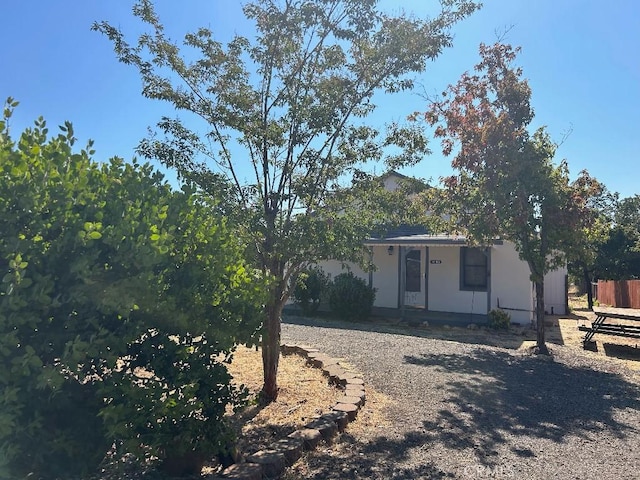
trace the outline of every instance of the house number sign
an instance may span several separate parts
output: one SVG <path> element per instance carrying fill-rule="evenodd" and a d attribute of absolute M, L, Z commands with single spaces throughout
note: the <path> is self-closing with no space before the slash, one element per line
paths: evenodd
<path fill-rule="evenodd" d="M 440 260 L 430 260 L 430 263 L 433 264 L 440 264 L 443 262 Z"/>

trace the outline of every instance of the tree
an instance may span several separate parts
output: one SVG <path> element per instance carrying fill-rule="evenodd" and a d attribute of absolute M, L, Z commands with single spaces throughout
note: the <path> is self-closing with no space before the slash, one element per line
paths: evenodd
<path fill-rule="evenodd" d="M 441 98 L 432 102 L 425 119 L 432 125 L 437 125 L 435 136 L 442 138 L 443 154 L 454 155 L 452 165 L 458 174 L 444 179 L 452 224 L 466 229 L 471 239 L 482 244 L 490 244 L 493 239 L 501 237 L 514 242 L 521 259 L 528 264 L 536 295 L 537 350 L 546 354 L 544 323 L 544 274 L 562 264 L 573 239 L 574 232 L 588 222 L 585 207 L 589 182 L 584 173 L 573 183 L 569 183 L 569 174 L 566 161 L 554 166 L 553 160 L 557 146 L 541 127 L 532 136 L 527 129 L 534 115 L 530 104 L 531 90 L 520 68 L 513 65 L 519 50 L 497 42 L 493 46 L 480 45 L 481 61 L 475 67 L 475 73 L 465 73 L 457 83 L 448 87 Z"/>
<path fill-rule="evenodd" d="M 598 244 L 596 259 L 596 274 L 598 278 L 612 280 L 633 279 L 640 278 L 640 195 L 621 199 L 617 204 L 606 240 Z"/>
<path fill-rule="evenodd" d="M 244 14 L 255 22 L 256 36 L 253 41 L 238 35 L 224 47 L 207 28 L 185 36 L 184 48 L 200 58 L 188 64 L 178 45 L 168 39 L 150 0 L 141 0 L 134 8 L 134 13 L 151 29 L 132 46 L 118 29 L 102 21 L 92 27 L 110 37 L 119 60 L 139 68 L 145 97 L 166 101 L 182 112 L 189 112 L 204 121 L 205 134 L 199 135 L 178 119 L 163 118 L 158 124 L 166 139 L 149 138 L 140 144 L 139 153 L 176 169 L 181 177 L 195 180 L 204 190 L 210 190 L 209 180 L 215 171 L 223 174 L 234 185 L 231 192 L 252 247 L 252 254 L 261 269 L 272 278 L 262 332 L 262 349 L 264 373 L 263 400 L 268 401 L 276 399 L 280 335 L 280 316 L 299 272 L 322 258 L 363 260 L 362 242 L 375 223 L 380 223 L 379 210 L 384 205 L 362 186 L 372 184 L 357 177 L 351 190 L 338 188 L 364 164 L 382 159 L 383 147 L 400 146 L 403 151 L 389 159 L 397 165 L 418 161 L 428 151 L 425 140 L 416 129 L 393 125 L 385 136 L 360 121 L 376 108 L 372 101 L 375 92 L 390 94 L 412 88 L 412 75 L 420 72 L 451 43 L 450 28 L 478 7 L 469 0 L 442 0 L 442 11 L 429 20 L 387 15 L 378 10 L 376 0 L 261 0 L 245 5 Z M 242 181 L 246 174 L 253 178 L 249 183 Z"/>
<path fill-rule="evenodd" d="M 588 220 L 582 227 L 574 232 L 574 240 L 567 254 L 569 272 L 584 284 L 587 295 L 588 308 L 593 309 L 593 291 L 591 285 L 601 268 L 601 257 L 599 253 L 604 244 L 608 242 L 617 200 L 617 194 L 613 194 L 602 184 L 590 176 L 587 172 L 583 172 L 581 179 L 586 195 L 586 213 Z"/>
<path fill-rule="evenodd" d="M 225 407 L 242 405 L 246 392 L 233 386 L 223 360 L 229 360 L 237 343 L 254 343 L 259 326 L 258 311 L 263 302 L 261 274 L 245 264 L 242 247 L 217 214 L 213 198 L 200 196 L 187 186 L 176 192 L 148 165 L 128 164 L 117 158 L 102 164 L 90 160 L 91 147 L 75 152 L 73 126 L 66 121 L 59 135 L 49 139 L 45 120 L 39 119 L 15 141 L 9 135 L 9 119 L 16 102 L 9 100 L 0 123 L 0 359 L 0 478 L 69 478 L 94 470 L 114 441 L 121 451 L 159 458 L 169 472 L 180 462 L 196 471 L 198 462 L 229 447 L 230 431 L 225 422 Z"/>

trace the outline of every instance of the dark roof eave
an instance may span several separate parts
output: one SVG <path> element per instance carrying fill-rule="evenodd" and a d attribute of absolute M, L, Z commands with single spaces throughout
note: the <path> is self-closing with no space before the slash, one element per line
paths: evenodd
<path fill-rule="evenodd" d="M 395 238 L 372 239 L 368 239 L 364 242 L 365 246 L 386 245 L 422 245 L 427 246 L 432 245 L 436 246 L 441 245 L 464 246 L 469 244 L 466 238 L 440 238 L 436 237 L 432 238 L 413 238 L 407 237 Z M 494 239 L 491 245 L 503 245 L 503 240 L 501 239 Z"/>

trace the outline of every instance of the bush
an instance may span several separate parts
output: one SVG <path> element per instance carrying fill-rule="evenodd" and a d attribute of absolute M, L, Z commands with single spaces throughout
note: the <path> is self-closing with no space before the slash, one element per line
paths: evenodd
<path fill-rule="evenodd" d="M 329 303 L 331 309 L 339 318 L 347 320 L 366 320 L 370 315 L 373 304 L 375 300 L 375 290 L 367 285 L 367 283 L 362 279 L 356 276 L 351 272 L 336 275 L 330 288 Z"/>
<path fill-rule="evenodd" d="M 494 309 L 489 312 L 488 317 L 489 323 L 489 327 L 493 329 L 508 329 L 511 324 L 511 318 L 510 314 L 503 310 L 499 309 Z"/>
<path fill-rule="evenodd" d="M 326 293 L 329 283 L 328 277 L 320 267 L 315 267 L 301 273 L 298 278 L 293 293 L 293 297 L 295 302 L 301 309 L 304 315 L 312 315 L 317 311 L 320 304 Z"/>
<path fill-rule="evenodd" d="M 237 344 L 257 341 L 264 287 L 259 274 L 246 267 L 241 247 L 214 212 L 212 202 L 187 187 L 176 192 L 149 165 L 127 164 L 116 158 L 102 165 L 90 160 L 90 147 L 76 154 L 72 150 L 75 140 L 71 124 L 65 123 L 59 136 L 47 140 L 47 126 L 41 118 L 14 143 L 7 128 L 13 102 L 0 123 L 0 352 L 0 478 L 71 478 L 93 471 L 114 442 L 138 457 L 155 456 L 170 470 L 172 458 L 212 456 L 230 447 L 230 435 L 223 418 L 226 406 L 241 406 L 246 392 L 232 387 L 225 365 L 216 359 L 229 359 Z"/>

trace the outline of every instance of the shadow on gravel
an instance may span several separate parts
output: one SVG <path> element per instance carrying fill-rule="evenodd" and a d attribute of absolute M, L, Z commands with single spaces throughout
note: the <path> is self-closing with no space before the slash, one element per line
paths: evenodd
<path fill-rule="evenodd" d="M 603 346 L 606 357 L 613 357 L 626 360 L 640 361 L 640 350 L 637 344 L 635 346 L 627 345 L 623 345 L 608 343 L 603 342 Z"/>
<path fill-rule="evenodd" d="M 466 376 L 463 380 L 453 381 L 447 384 L 447 395 L 434 420 L 423 422 L 428 437 L 424 441 L 439 442 L 449 449 L 473 451 L 478 461 L 486 465 L 495 465 L 499 460 L 499 449 L 509 448 L 515 456 L 523 458 L 536 456 L 541 453 L 529 448 L 527 439 L 536 437 L 560 443 L 566 437 L 571 435 L 586 439 L 597 440 L 598 433 L 605 432 L 617 439 L 639 434 L 640 414 L 640 388 L 619 375 L 595 370 L 587 367 L 566 365 L 550 358 L 530 356 L 514 356 L 508 353 L 479 349 L 470 355 L 457 354 L 406 356 L 404 362 L 443 372 L 450 372 Z"/>

